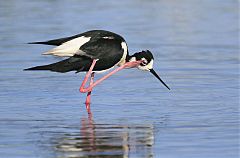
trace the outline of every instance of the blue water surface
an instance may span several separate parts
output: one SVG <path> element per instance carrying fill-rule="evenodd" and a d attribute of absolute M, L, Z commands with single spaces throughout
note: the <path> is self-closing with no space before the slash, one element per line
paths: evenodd
<path fill-rule="evenodd" d="M 0 139 L 0 155 L 4 158 L 66 158 L 101 157 L 160 158 L 237 158 L 239 154 L 239 45 L 238 36 L 239 30 L 238 0 L 181 0 L 161 0 L 103 1 L 91 0 L 87 1 L 67 0 L 44 0 L 40 1 L 24 0 L 0 1 Z M 24 68 L 56 62 L 63 59 L 55 57 L 40 55 L 52 46 L 28 45 L 27 42 L 47 40 L 76 34 L 93 29 L 103 29 L 112 31 L 122 35 L 128 43 L 130 54 L 139 51 L 147 49 L 151 50 L 155 56 L 154 65 L 155 69 L 166 83 L 170 86 L 171 90 L 167 90 L 152 74 L 135 69 L 128 69 L 116 74 L 95 88 L 92 94 L 91 114 L 87 114 L 84 103 L 86 95 L 79 93 L 78 89 L 85 74 L 71 72 L 64 74 L 40 71 L 36 72 L 24 72 Z M 103 76 L 99 74 L 97 78 Z"/>

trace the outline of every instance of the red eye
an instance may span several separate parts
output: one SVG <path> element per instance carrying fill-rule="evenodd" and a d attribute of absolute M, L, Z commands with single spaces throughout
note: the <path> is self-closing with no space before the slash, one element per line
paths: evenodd
<path fill-rule="evenodd" d="M 145 62 L 144 60 L 141 64 L 142 66 L 146 66 L 147 64 L 146 60 Z"/>

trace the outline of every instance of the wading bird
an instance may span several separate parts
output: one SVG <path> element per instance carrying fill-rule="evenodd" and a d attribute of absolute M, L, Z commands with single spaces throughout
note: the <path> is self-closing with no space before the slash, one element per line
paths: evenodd
<path fill-rule="evenodd" d="M 71 71 L 82 72 L 87 72 L 79 90 L 83 93 L 87 93 L 86 104 L 87 109 L 89 109 L 91 92 L 94 87 L 115 73 L 125 68 L 138 68 L 138 69 L 151 72 L 158 80 L 170 90 L 170 89 L 161 79 L 153 69 L 153 63 L 154 59 L 152 54 L 149 50 L 138 52 L 132 55 L 129 55 L 128 48 L 124 38 L 119 35 L 112 32 L 107 31 L 103 30 L 93 30 L 69 37 L 57 39 L 41 42 L 33 42 L 28 44 L 41 44 L 58 46 L 42 54 L 45 55 L 52 55 L 62 57 L 70 57 L 66 59 L 52 64 L 33 67 L 24 70 L 46 70 L 63 73 Z M 115 66 L 120 66 L 95 82 L 94 81 L 94 76 L 95 72 L 103 72 L 109 70 Z M 85 86 L 90 77 L 90 84 L 86 89 Z"/>

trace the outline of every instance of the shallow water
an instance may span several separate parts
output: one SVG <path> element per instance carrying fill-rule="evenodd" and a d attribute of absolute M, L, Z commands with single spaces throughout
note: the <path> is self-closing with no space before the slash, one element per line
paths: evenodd
<path fill-rule="evenodd" d="M 238 79 L 239 75 L 238 16 L 238 5 L 236 0 L 221 1 L 215 0 L 185 0 L 180 3 L 175 0 L 150 1 L 138 0 L 117 2 L 83 1 L 68 0 L 50 1 L 11 0 L 0 2 L 0 102 L 0 155 L 5 158 L 52 157 L 62 158 L 83 157 L 125 157 L 138 158 L 142 157 L 187 158 L 214 158 L 239 157 L 239 86 Z M 155 59 L 154 68 L 170 87 L 171 91 L 162 86 L 151 74 L 133 69 L 120 72 L 94 89 L 91 107 L 91 114 L 87 114 L 84 103 L 86 95 L 77 92 L 84 75 L 72 73 L 62 74 L 47 72 L 25 72 L 21 70 L 32 66 L 51 63 L 61 59 L 40 54 L 52 46 L 28 45 L 24 43 L 34 41 L 45 40 L 72 35 L 92 29 L 106 29 L 123 35 L 128 43 L 130 52 L 134 52 L 149 49 L 154 53 Z"/>

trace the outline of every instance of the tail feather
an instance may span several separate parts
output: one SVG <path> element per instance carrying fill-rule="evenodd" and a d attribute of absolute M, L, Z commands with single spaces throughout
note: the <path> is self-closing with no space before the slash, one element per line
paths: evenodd
<path fill-rule="evenodd" d="M 75 58 L 71 57 L 73 58 L 66 59 L 62 61 L 47 65 L 38 66 L 25 69 L 23 70 L 47 70 L 57 72 L 63 73 L 76 70 L 77 71 L 82 70 L 84 68 L 81 63 L 81 59 L 79 58 Z"/>
<path fill-rule="evenodd" d="M 58 43 L 55 41 L 45 41 L 41 42 L 30 42 L 26 44 L 38 44 L 51 45 L 57 46 L 61 44 L 62 43 Z"/>
<path fill-rule="evenodd" d="M 47 42 L 28 42 L 30 43 L 26 43 L 29 44 L 47 44 Z"/>
<path fill-rule="evenodd" d="M 51 70 L 51 66 L 49 65 L 44 65 L 42 66 L 38 66 L 25 69 L 24 68 L 25 71 L 32 70 Z"/>

